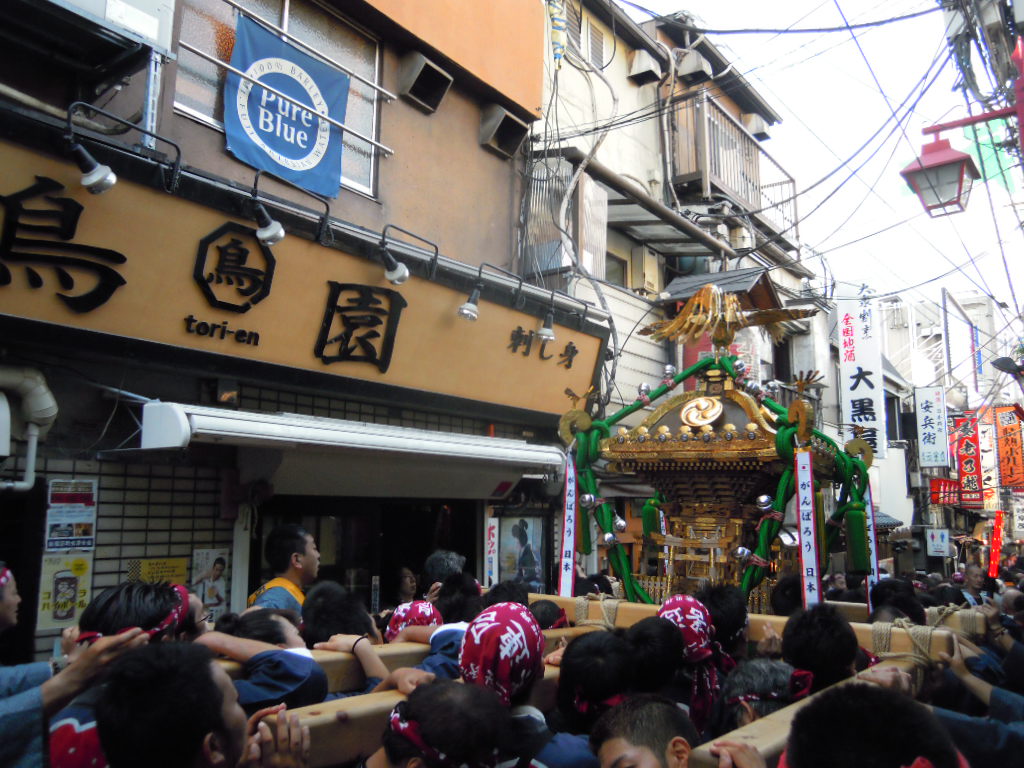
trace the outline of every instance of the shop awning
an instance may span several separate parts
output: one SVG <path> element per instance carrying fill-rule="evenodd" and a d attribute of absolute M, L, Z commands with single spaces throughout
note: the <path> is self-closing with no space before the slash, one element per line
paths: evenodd
<path fill-rule="evenodd" d="M 239 446 L 239 468 L 260 466 L 258 474 L 273 483 L 277 492 L 302 495 L 348 495 L 414 497 L 490 498 L 504 496 L 525 472 L 555 472 L 565 461 L 560 448 L 514 440 L 350 421 L 298 414 L 253 412 L 174 403 L 150 402 L 143 407 L 141 449 L 185 449 L 192 443 L 214 443 Z"/>

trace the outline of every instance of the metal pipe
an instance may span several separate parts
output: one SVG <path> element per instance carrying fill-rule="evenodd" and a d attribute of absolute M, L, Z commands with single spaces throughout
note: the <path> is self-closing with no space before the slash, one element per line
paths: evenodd
<path fill-rule="evenodd" d="M 27 423 L 26 428 L 27 445 L 24 471 L 22 481 L 6 481 L 0 482 L 0 490 L 7 490 L 17 492 L 31 491 L 35 484 L 37 448 L 40 429 L 36 423 Z"/>
<path fill-rule="evenodd" d="M 163 63 L 163 56 L 155 51 L 151 51 L 147 70 L 142 118 L 141 123 L 147 133 L 143 134 L 141 145 L 149 149 L 156 149 L 156 140 L 154 135 L 157 128 Z"/>
<path fill-rule="evenodd" d="M 197 55 L 207 61 L 222 67 L 233 74 L 266 90 L 279 98 L 297 106 L 348 133 L 368 143 L 389 155 L 394 155 L 394 150 L 366 136 L 323 113 L 318 112 L 309 105 L 301 102 L 289 96 L 281 91 L 247 75 L 243 72 L 223 61 L 206 53 L 182 40 L 179 40 L 179 47 Z"/>
<path fill-rule="evenodd" d="M 35 483 L 35 472 L 38 442 L 41 433 L 50 427 L 56 418 L 58 411 L 57 403 L 42 374 L 37 370 L 25 367 L 0 366 L 0 389 L 12 391 L 19 396 L 22 416 L 26 422 L 25 430 L 27 443 L 24 474 L 21 481 L 0 481 L 0 489 L 18 492 L 25 492 L 31 490 Z"/>
<path fill-rule="evenodd" d="M 595 159 L 590 159 L 586 171 L 600 181 L 631 197 L 646 210 L 666 222 L 687 233 L 716 254 L 722 254 L 729 258 L 737 258 L 738 254 L 729 246 L 711 235 L 688 219 L 673 211 L 642 190 L 638 189 L 633 185 L 624 183 L 621 176 Z M 570 147 L 562 150 L 563 156 L 571 162 L 580 162 L 583 158 L 583 151 Z"/>

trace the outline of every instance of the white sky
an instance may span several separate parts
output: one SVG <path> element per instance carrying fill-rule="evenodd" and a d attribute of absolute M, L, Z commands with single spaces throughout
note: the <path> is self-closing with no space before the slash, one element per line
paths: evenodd
<path fill-rule="evenodd" d="M 991 192 L 1019 305 L 1024 299 L 1024 235 L 1010 206 L 1010 196 L 996 181 L 976 184 L 966 213 L 930 220 L 897 172 L 921 152 L 923 126 L 967 116 L 961 92 L 952 90 L 957 72 L 951 60 L 905 123 L 905 136 L 898 131 L 885 141 L 893 122 L 846 168 L 798 200 L 799 215 L 806 215 L 882 142 L 882 148 L 831 199 L 799 225 L 802 242 L 823 252 L 913 216 L 911 222 L 825 256 L 838 279 L 859 285 L 864 281 L 881 294 L 917 284 L 975 259 L 975 265 L 903 296 L 911 302 L 926 296 L 937 300 L 941 285 L 957 292 L 987 283 L 996 299 L 1013 305 L 985 189 Z M 800 191 L 846 160 L 890 115 L 890 110 L 848 31 L 819 34 L 709 36 L 783 118 L 764 147 L 795 179 Z M 865 53 L 894 109 L 912 91 L 936 55 L 946 55 L 942 14 L 938 12 L 914 19 L 856 32 Z M 760 0 L 637 0 L 641 5 L 663 14 L 683 9 L 697 16 L 699 25 L 715 29 L 843 26 L 835 0 L 793 0 L 771 3 Z M 935 0 L 839 0 L 850 24 L 895 16 L 935 7 Z M 969 149 L 962 129 L 942 134 L 959 150 Z M 1020 170 L 1012 170 L 1018 198 L 1024 199 Z M 855 286 L 839 283 L 835 295 L 852 295 Z M 649 17 L 624 6 L 639 21 Z"/>

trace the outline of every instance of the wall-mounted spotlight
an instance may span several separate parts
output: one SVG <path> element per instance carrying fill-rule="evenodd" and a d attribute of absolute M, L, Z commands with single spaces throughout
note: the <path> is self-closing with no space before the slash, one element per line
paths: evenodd
<path fill-rule="evenodd" d="M 253 204 L 254 212 L 254 216 L 259 226 L 256 232 L 257 239 L 264 245 L 272 246 L 284 239 L 286 233 L 282 225 L 276 220 L 271 217 L 263 204 L 257 201 Z"/>
<path fill-rule="evenodd" d="M 461 305 L 457 311 L 457 316 L 470 321 L 476 321 L 479 316 L 479 310 L 478 303 L 483 287 L 482 283 L 477 283 L 472 290 L 466 302 Z"/>
<path fill-rule="evenodd" d="M 109 166 L 101 164 L 79 143 L 72 143 L 68 149 L 82 172 L 81 183 L 91 194 L 100 194 L 114 186 L 117 181 L 117 177 Z"/>
<path fill-rule="evenodd" d="M 387 246 L 387 234 L 389 229 L 396 230 L 431 246 L 433 252 L 427 276 L 432 281 L 436 274 L 439 258 L 439 248 L 435 243 L 393 224 L 388 224 L 383 228 L 378 246 L 379 255 L 386 269 L 385 278 L 394 285 L 400 285 L 406 281 L 410 274 L 408 267 L 397 259 Z"/>
<path fill-rule="evenodd" d="M 554 306 L 555 292 L 551 293 L 551 304 L 544 318 L 542 326 L 537 332 L 537 338 L 544 342 L 551 342 L 555 341 L 555 334 L 553 330 L 554 316 Z"/>
<path fill-rule="evenodd" d="M 132 130 L 155 138 L 174 148 L 175 152 L 175 160 L 167 167 L 161 166 L 164 177 L 164 189 L 170 193 L 175 192 L 180 174 L 181 152 L 179 145 L 175 142 L 137 125 L 117 115 L 85 102 L 77 101 L 68 106 L 65 138 L 68 144 L 68 150 L 82 172 L 81 184 L 93 194 L 99 194 L 116 185 L 117 177 L 109 166 L 99 163 L 85 147 L 77 140 L 73 119 L 75 112 L 86 111 L 102 115 Z"/>

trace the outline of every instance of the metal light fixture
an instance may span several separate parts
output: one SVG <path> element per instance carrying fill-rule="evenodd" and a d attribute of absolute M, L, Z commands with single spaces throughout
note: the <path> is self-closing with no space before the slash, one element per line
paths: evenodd
<path fill-rule="evenodd" d="M 974 180 L 979 179 L 980 174 L 971 156 L 951 148 L 949 141 L 936 136 L 935 140 L 923 147 L 921 156 L 899 172 L 910 188 L 918 197 L 929 216 L 937 217 L 959 212 L 965 209 Z"/>
<path fill-rule="evenodd" d="M 1009 357 L 1000 357 L 991 361 L 991 365 L 999 371 L 1010 374 L 1012 378 L 1016 381 L 1024 394 L 1024 365 L 1018 364 L 1018 362 Z"/>
<path fill-rule="evenodd" d="M 554 316 L 554 292 L 552 292 L 551 299 L 551 304 L 545 316 L 542 327 L 537 332 L 537 338 L 543 342 L 551 342 L 555 341 L 555 334 L 553 330 Z"/>
<path fill-rule="evenodd" d="M 181 158 L 180 146 L 175 142 L 103 109 L 81 101 L 74 101 L 67 109 L 65 140 L 68 144 L 68 149 L 82 173 L 81 183 L 91 194 L 100 194 L 116 184 L 117 177 L 110 167 L 99 163 L 92 155 L 77 139 L 73 120 L 75 112 L 88 112 L 101 115 L 136 132 L 155 138 L 172 147 L 176 153 L 173 162 L 160 165 L 164 175 L 164 189 L 171 194 L 175 192 L 180 174 Z"/>
<path fill-rule="evenodd" d="M 397 286 L 403 284 L 409 277 L 409 268 L 403 263 L 398 261 L 388 248 L 383 239 L 379 247 L 381 257 L 386 268 L 384 275 L 387 280 L 392 284 Z"/>
<path fill-rule="evenodd" d="M 457 310 L 457 316 L 469 321 L 476 321 L 479 316 L 479 310 L 478 303 L 483 287 L 482 283 L 477 283 L 472 290 L 466 302 L 461 305 Z"/>
<path fill-rule="evenodd" d="M 263 204 L 259 202 L 255 202 L 253 207 L 256 221 L 259 226 L 256 232 L 256 237 L 263 245 L 272 246 L 284 239 L 286 233 L 282 225 L 276 220 L 272 218 Z"/>
<path fill-rule="evenodd" d="M 317 227 L 316 242 L 322 245 L 329 245 L 334 242 L 330 227 L 330 201 L 326 198 L 310 191 L 300 186 L 288 179 L 260 168 L 256 172 L 250 194 L 253 201 L 257 221 L 260 225 L 260 231 L 267 227 L 266 235 L 273 239 L 269 241 L 263 239 L 258 231 L 257 236 L 265 245 L 272 245 L 282 239 L 287 232 L 283 227 L 267 215 L 265 220 L 261 219 L 260 209 L 265 215 L 266 211 L 259 201 L 259 184 L 261 177 L 268 176 L 301 192 L 305 195 L 317 200 L 325 208 Z M 280 234 L 276 231 L 280 227 Z M 277 223 L 277 227 L 272 226 Z"/>
<path fill-rule="evenodd" d="M 101 194 L 115 185 L 117 181 L 117 176 L 109 166 L 101 164 L 79 143 L 70 144 L 69 150 L 79 168 L 82 172 L 81 183 L 91 194 Z"/>
<path fill-rule="evenodd" d="M 603 536 L 603 541 L 606 546 L 610 548 L 613 547 L 619 543 L 616 534 L 612 532 L 606 532 Z"/>
<path fill-rule="evenodd" d="M 627 521 L 623 517 L 616 515 L 613 522 L 613 526 L 617 532 L 625 532 L 627 525 Z"/>

